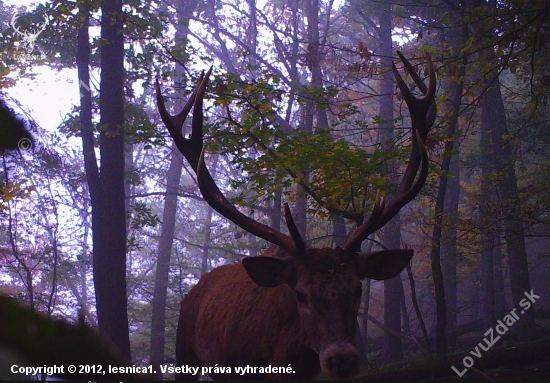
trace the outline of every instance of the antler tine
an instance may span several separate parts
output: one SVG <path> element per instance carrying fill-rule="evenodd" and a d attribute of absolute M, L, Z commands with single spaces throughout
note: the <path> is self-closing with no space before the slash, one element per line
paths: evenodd
<path fill-rule="evenodd" d="M 201 75 L 199 84 L 179 114 L 175 116 L 171 116 L 166 109 L 158 81 L 156 83 L 157 106 L 162 119 L 179 150 L 187 160 L 197 175 L 198 186 L 206 202 L 217 212 L 248 232 L 279 246 L 292 255 L 298 254 L 298 250 L 304 246 L 300 236 L 296 237 L 292 234 L 292 238 L 273 229 L 268 226 L 256 221 L 242 213 L 231 204 L 221 192 L 209 172 L 204 162 L 205 149 L 203 143 L 203 101 L 212 67 L 205 76 Z M 181 130 L 184 122 L 190 110 L 193 106 L 192 135 L 188 138 L 184 137 Z M 293 225 L 292 218 L 286 222 Z M 295 244 L 293 238 L 301 239 Z M 291 234 L 294 229 L 290 228 Z"/>
<path fill-rule="evenodd" d="M 358 251 L 361 243 L 371 234 L 377 229 L 373 229 L 384 210 L 386 202 L 385 198 L 381 197 L 380 190 L 377 190 L 375 202 L 371 213 L 367 222 L 360 226 L 356 228 L 344 246 L 344 248 L 350 251 Z"/>
<path fill-rule="evenodd" d="M 221 192 L 209 172 L 204 162 L 205 148 L 202 148 L 198 161 L 196 173 L 197 173 L 197 180 L 199 188 L 206 202 L 221 215 L 227 218 L 246 231 L 267 241 L 277 245 L 284 249 L 291 255 L 299 255 L 300 243 L 296 244 L 292 238 L 275 230 L 270 227 L 252 219 L 242 213 L 231 204 Z M 291 221 L 292 225 L 295 222 Z"/>
<path fill-rule="evenodd" d="M 416 182 L 412 183 L 408 188 L 402 187 L 398 188 L 405 190 L 400 194 L 399 192 L 397 196 L 380 215 L 376 223 L 372 228 L 369 235 L 382 227 L 398 213 L 400 209 L 415 198 L 422 188 L 427 178 L 429 167 L 429 160 L 426 148 L 418 130 L 416 130 L 415 135 L 418 143 L 419 151 L 421 158 L 421 167 Z M 404 177 L 400 186 L 409 184 Z"/>
<path fill-rule="evenodd" d="M 184 122 L 195 102 L 198 93 L 202 90 L 200 98 L 204 97 L 207 82 L 212 70 L 212 66 L 205 76 L 202 72 L 197 86 L 182 109 L 181 112 L 174 116 L 170 115 L 166 108 L 164 98 L 162 95 L 158 78 L 155 85 L 156 93 L 157 107 L 163 121 L 180 152 L 187 153 L 186 157 L 195 171 L 202 146 L 202 124 L 200 128 L 200 133 L 197 134 L 193 124 L 192 134 L 187 140 L 183 135 L 182 130 Z M 198 145 L 192 145 L 201 143 L 199 150 L 192 150 Z M 187 156 L 193 158 L 192 162 Z M 202 107 L 202 99 L 201 104 Z"/>
<path fill-rule="evenodd" d="M 408 59 L 406 59 L 400 51 L 396 51 L 403 63 L 405 68 L 425 96 L 418 98 L 414 96 L 395 67 L 394 63 L 392 63 L 392 68 L 396 82 L 402 94 L 409 109 L 412 122 L 413 129 L 420 129 L 422 138 L 424 141 L 429 131 L 435 120 L 436 111 L 435 104 L 436 80 L 434 66 L 429 53 L 426 53 L 426 57 L 429 67 L 429 86 L 426 86 Z"/>
<path fill-rule="evenodd" d="M 408 60 L 398 50 L 398 54 L 402 60 L 407 70 L 411 75 L 423 93 L 425 93 L 424 97 L 418 98 L 413 95 L 411 91 L 405 83 L 392 62 L 392 66 L 396 79 L 398 85 L 402 93 L 409 110 L 413 133 L 412 142 L 412 150 L 408 165 L 398 190 L 398 195 L 406 194 L 408 190 L 412 187 L 419 165 L 423 157 L 422 152 L 427 135 L 435 120 L 436 112 L 435 98 L 436 82 L 434 66 L 430 56 L 427 52 L 426 56 L 429 66 L 429 87 L 426 86 Z M 421 169 L 421 175 L 423 174 Z"/>
<path fill-rule="evenodd" d="M 294 243 L 296 247 L 296 255 L 301 255 L 305 253 L 306 248 L 305 244 L 292 216 L 288 203 L 284 203 L 284 210 L 285 220 L 290 233 Z"/>
<path fill-rule="evenodd" d="M 405 58 L 403 54 L 399 51 L 396 52 L 402 61 L 406 70 L 424 95 L 427 93 L 428 88 L 422 80 L 408 59 Z M 396 79 L 399 78 L 398 82 L 403 81 L 398 71 L 394 71 Z M 430 65 L 432 65 L 429 54 L 426 52 L 426 57 Z"/>
<path fill-rule="evenodd" d="M 194 100 L 194 104 L 192 126 L 190 139 L 194 143 L 193 147 L 198 148 L 202 151 L 203 147 L 203 101 L 210 74 L 211 74 L 213 67 L 211 66 L 205 77 L 200 82 L 196 90 L 196 94 Z M 197 172 L 200 152 L 197 150 L 190 151 L 190 156 L 197 156 L 192 158 L 187 158 L 195 172 Z"/>
<path fill-rule="evenodd" d="M 422 98 L 415 97 L 405 83 L 392 62 L 392 68 L 398 85 L 408 106 L 411 118 L 413 134 L 412 139 L 412 147 L 406 171 L 400 184 L 396 195 L 389 205 L 378 202 L 379 196 L 377 192 L 377 200 L 368 221 L 356 229 L 343 247 L 351 251 L 357 251 L 364 240 L 371 234 L 382 227 L 398 213 L 400 209 L 413 199 L 419 193 L 427 178 L 429 167 L 429 160 L 425 144 L 426 137 L 435 120 L 436 111 L 435 100 L 436 81 L 434 68 L 429 54 L 427 54 L 429 65 L 429 86 L 425 85 L 409 62 L 399 51 L 399 56 L 403 62 L 405 67 L 424 94 Z"/>
<path fill-rule="evenodd" d="M 353 233 L 349 238 L 347 242 L 343 247 L 351 251 L 359 250 L 359 247 L 364 240 L 371 234 L 376 230 L 372 229 L 384 211 L 384 207 L 386 206 L 386 199 L 380 196 L 380 190 L 376 190 L 376 199 L 372 208 L 372 212 L 370 213 L 369 220 L 360 226 L 361 230 L 356 229 Z"/>

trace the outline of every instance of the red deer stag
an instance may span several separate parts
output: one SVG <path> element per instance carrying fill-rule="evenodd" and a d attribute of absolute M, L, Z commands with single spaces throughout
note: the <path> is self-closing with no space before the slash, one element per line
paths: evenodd
<path fill-rule="evenodd" d="M 275 245 L 260 256 L 243 258 L 242 263 L 221 266 L 206 274 L 182 301 L 176 341 L 176 359 L 178 367 L 194 367 L 177 375 L 177 379 L 188 380 L 197 378 L 196 371 L 211 367 L 210 376 L 215 379 L 311 379 L 321 370 L 331 378 L 340 379 L 352 377 L 360 371 L 358 353 L 354 343 L 355 325 L 361 297 L 361 280 L 365 278 L 383 280 L 397 276 L 413 256 L 413 250 L 393 250 L 359 253 L 360 244 L 371 234 L 382 227 L 419 193 L 428 175 L 428 157 L 424 143 L 435 118 L 435 72 L 429 56 L 429 88 L 425 85 L 409 62 L 398 52 L 407 70 L 424 94 L 422 98 L 414 97 L 392 63 L 394 75 L 409 109 L 412 122 L 412 149 L 406 170 L 394 198 L 386 205 L 384 198 L 378 198 L 367 222 L 357 227 L 344 246 L 336 248 L 310 248 L 306 246 L 291 216 L 288 204 L 283 207 L 290 235 L 286 235 L 248 217 L 231 205 L 216 185 L 204 163 L 203 132 L 203 99 L 211 69 L 203 78 L 180 113 L 173 117 L 167 112 L 158 82 L 156 86 L 158 108 L 163 121 L 179 149 L 196 172 L 199 188 L 204 198 L 211 207 L 243 229 Z M 181 126 L 194 105 L 191 137 L 184 138 Z M 267 366 L 286 368 L 273 373 Z"/>

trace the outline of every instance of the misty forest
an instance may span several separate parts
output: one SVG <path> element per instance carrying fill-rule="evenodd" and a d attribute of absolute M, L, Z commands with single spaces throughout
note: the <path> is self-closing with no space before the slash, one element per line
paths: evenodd
<path fill-rule="evenodd" d="M 233 264 L 245 277 L 251 291 L 275 291 L 282 302 L 286 291 L 309 348 L 300 361 L 311 366 L 316 378 L 488 380 L 550 378 L 550 3 L 546 0 L 273 0 L 57 1 L 24 4 L 0 0 L 0 379 L 48 373 L 40 370 L 13 370 L 11 366 L 95 365 L 144 366 L 147 370 L 125 370 L 127 379 L 174 379 L 177 338 L 211 330 L 235 314 L 235 336 L 225 340 L 233 346 L 251 344 L 259 355 L 279 355 L 268 343 L 288 337 L 283 310 L 280 318 L 259 307 L 278 305 L 262 297 L 241 302 L 245 289 L 230 286 L 217 296 L 189 294 L 202 277 L 222 265 Z M 287 265 L 302 264 L 309 249 L 351 253 L 354 262 L 368 258 L 381 273 L 357 271 L 340 284 L 338 303 L 318 315 L 329 327 L 303 316 L 317 310 L 314 291 L 300 292 L 301 276 Z M 237 352 L 197 340 L 192 347 L 205 368 L 226 362 L 199 356 L 230 353 L 245 366 L 254 364 Z M 314 345 L 338 330 L 341 306 L 349 341 L 346 357 L 332 344 L 329 351 Z M 278 359 L 284 366 L 263 358 L 255 368 L 295 366 L 298 375 L 277 375 L 290 380 L 301 376 L 295 359 Z M 274 263 L 256 279 L 251 273 L 255 258 L 266 251 Z M 380 264 L 395 256 L 404 260 L 394 273 Z M 83 369 L 80 377 L 124 376 Z M 57 82 L 44 93 L 35 89 L 52 77 Z M 188 294 L 190 303 L 180 322 L 180 302 Z M 278 323 L 271 337 L 263 322 Z M 54 374 L 69 380 L 77 376 L 58 370 Z M 274 378 L 269 373 L 239 378 Z M 216 379 L 215 371 L 198 371 L 203 375 Z M 57 101 L 73 92 L 69 104 Z M 46 105 L 51 115 L 34 111 Z M 331 267 L 330 279 L 341 274 Z"/>

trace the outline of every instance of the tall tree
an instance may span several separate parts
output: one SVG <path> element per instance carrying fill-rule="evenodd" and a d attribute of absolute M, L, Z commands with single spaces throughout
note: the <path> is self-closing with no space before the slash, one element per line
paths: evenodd
<path fill-rule="evenodd" d="M 493 326 L 496 320 L 495 293 L 494 272 L 494 256 L 495 248 L 499 247 L 495 224 L 495 211 L 494 207 L 496 202 L 491 179 L 491 175 L 495 173 L 492 164 L 490 130 L 493 127 L 490 121 L 493 118 L 491 108 L 483 107 L 481 113 L 480 152 L 481 169 L 482 173 L 480 198 L 479 205 L 479 217 L 482 233 L 480 237 L 481 241 L 481 271 L 484 282 L 482 286 L 482 303 L 483 323 L 486 328 Z"/>
<path fill-rule="evenodd" d="M 444 119 L 447 123 L 447 139 L 453 141 L 452 151 L 447 152 L 447 146 L 444 155 L 450 156 L 447 169 L 442 169 L 447 180 L 445 198 L 442 211 L 443 215 L 441 238 L 441 264 L 444 277 L 444 285 L 448 346 L 453 350 L 456 346 L 456 334 L 455 330 L 457 323 L 457 260 L 459 251 L 457 244 L 457 223 L 459 215 L 460 177 L 460 168 L 459 164 L 460 154 L 459 118 L 464 89 L 467 59 L 464 55 L 461 61 L 455 59 L 462 51 L 468 37 L 468 27 L 460 21 L 460 16 L 467 4 L 456 4 L 449 2 L 452 6 L 450 11 L 455 23 L 459 27 L 449 28 L 441 36 L 448 47 L 446 60 L 449 60 L 448 73 L 441 82 L 447 96 L 441 114 L 445 114 Z"/>
<path fill-rule="evenodd" d="M 393 74 L 391 70 L 391 59 L 393 55 L 392 36 L 392 4 L 388 2 L 379 4 L 376 8 L 379 26 L 377 30 L 380 44 L 377 51 L 381 58 L 382 77 L 380 91 L 380 132 L 379 137 L 382 150 L 388 152 L 392 150 L 395 140 L 393 125 L 393 114 L 394 110 L 393 95 L 394 83 Z M 384 281 L 384 323 L 386 327 L 384 331 L 383 354 L 385 361 L 389 362 L 403 359 L 403 354 L 401 337 L 396 335 L 401 332 L 401 303 L 400 296 L 404 294 L 400 275 Z M 386 248 L 399 248 L 401 244 L 399 214 L 382 228 L 381 233 L 382 242 Z M 396 182 L 395 177 L 389 176 L 387 182 L 387 187 Z M 389 174 L 396 174 L 390 170 Z"/>
<path fill-rule="evenodd" d="M 152 303 L 150 350 L 150 363 L 157 372 L 157 378 L 161 380 L 162 376 L 159 366 L 164 362 L 165 354 L 166 305 L 170 263 L 176 220 L 178 193 L 183 163 L 183 158 L 176 146 L 172 143 L 169 169 L 166 175 L 166 191 L 163 209 L 161 234 L 158 245 L 158 254 Z M 183 54 L 187 46 L 189 30 L 189 20 L 197 5 L 197 1 L 187 2 L 186 7 L 178 7 L 177 12 L 177 20 L 175 40 L 175 45 Z M 183 68 L 179 66 L 175 69 L 176 78 L 183 78 Z M 176 110 L 181 105 L 176 105 Z"/>
<path fill-rule="evenodd" d="M 99 210 L 100 218 L 98 241 L 94 243 L 94 282 L 99 331 L 111 339 L 125 357 L 130 358 L 130 351 L 127 309 L 126 274 L 126 219 L 124 181 L 124 44 L 122 0 L 102 1 L 101 8 L 102 13 L 101 22 L 101 69 L 99 106 L 101 111 L 100 126 L 100 152 L 101 162 Z M 95 249 L 96 244 L 100 249 Z"/>
<path fill-rule="evenodd" d="M 166 306 L 168 282 L 172 247 L 176 222 L 177 202 L 179 186 L 183 164 L 183 157 L 177 149 L 175 144 L 171 144 L 171 152 L 170 163 L 166 178 L 166 191 L 163 209 L 161 232 L 158 245 L 158 253 L 152 302 L 151 330 L 150 349 L 150 363 L 157 372 L 157 379 L 162 379 L 162 373 L 159 366 L 163 363 L 165 357 L 164 353 L 165 343 L 166 313 Z"/>
<path fill-rule="evenodd" d="M 126 222 L 124 180 L 124 42 L 122 14 L 122 0 L 101 2 L 101 55 L 100 106 L 101 113 L 100 124 L 100 170 L 98 167 L 94 149 L 91 114 L 91 98 L 89 82 L 89 67 L 90 53 L 88 28 L 89 22 L 90 2 L 82 2 L 80 10 L 82 24 L 79 29 L 77 63 L 81 88 L 83 152 L 92 205 L 94 282 L 99 332 L 113 343 L 126 358 L 131 359 L 127 310 L 126 275 Z"/>
<path fill-rule="evenodd" d="M 520 301 L 525 298 L 525 293 L 530 293 L 531 289 L 528 266 L 523 224 L 521 220 L 521 208 L 517 183 L 513 150 L 511 140 L 505 137 L 509 137 L 503 99 L 498 76 L 490 78 L 489 87 L 482 97 L 482 108 L 485 109 L 484 115 L 491 117 L 482 119 L 482 124 L 487 125 L 481 128 L 491 133 L 491 152 L 494 170 L 500 175 L 495 181 L 499 195 L 507 252 L 512 296 L 515 307 L 520 307 Z M 526 310 L 517 326 L 521 336 L 530 339 L 535 335 L 535 323 L 534 310 Z M 488 52 L 488 56 L 493 56 L 492 52 Z M 494 297 L 491 303 L 494 304 Z"/>
<path fill-rule="evenodd" d="M 530 293 L 531 289 L 521 208 L 516 174 L 513 141 L 510 137 L 500 81 L 500 73 L 501 67 L 492 44 L 481 53 L 481 57 L 486 66 L 482 74 L 486 90 L 481 99 L 481 107 L 483 111 L 482 130 L 490 133 L 493 168 L 499 176 L 495 181 L 499 196 L 507 253 L 513 302 L 515 307 L 520 307 L 519 302 L 525 298 L 525 293 Z M 522 338 L 531 339 L 535 336 L 535 321 L 534 310 L 526 310 L 522 315 L 522 319 L 516 327 Z M 487 14 L 493 14 L 497 9 L 497 0 L 488 0 L 487 5 Z M 488 31 L 489 36 L 497 36 L 499 32 L 495 26 Z"/>

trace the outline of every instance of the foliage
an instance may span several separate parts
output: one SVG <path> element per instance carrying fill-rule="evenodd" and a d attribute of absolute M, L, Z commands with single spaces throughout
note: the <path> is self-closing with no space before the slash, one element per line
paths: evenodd
<path fill-rule="evenodd" d="M 254 81 L 244 83 L 233 76 L 224 76 L 214 80 L 215 104 L 223 107 L 228 116 L 208 126 L 213 139 L 209 143 L 209 149 L 230 155 L 230 163 L 249 176 L 244 180 L 233 180 L 232 186 L 238 189 L 243 187 L 254 192 L 235 199 L 237 203 L 244 205 L 270 199 L 277 188 L 282 186 L 289 201 L 295 201 L 295 194 L 292 187 L 299 184 L 306 185 L 316 197 L 326 205 L 361 214 L 373 201 L 377 190 L 385 190 L 388 165 L 396 160 L 405 161 L 409 149 L 397 148 L 390 152 L 381 150 L 375 145 L 338 137 L 340 131 L 362 122 L 355 118 L 358 112 L 355 106 L 348 103 L 340 106 L 338 119 L 330 130 L 317 128 L 312 134 L 298 129 L 289 130 L 277 122 L 276 114 L 281 112 L 285 98 L 292 97 L 281 87 L 279 78 L 264 71 L 262 77 L 256 77 Z M 370 137 L 369 127 L 360 124 L 353 137 Z M 329 218 L 327 212 L 312 205 L 311 213 L 325 219 Z M 327 89 L 325 94 L 308 94 L 316 98 L 337 97 L 333 90 Z M 298 176 L 307 170 L 309 174 L 307 180 Z M 374 123 L 381 121 L 374 116 Z"/>

